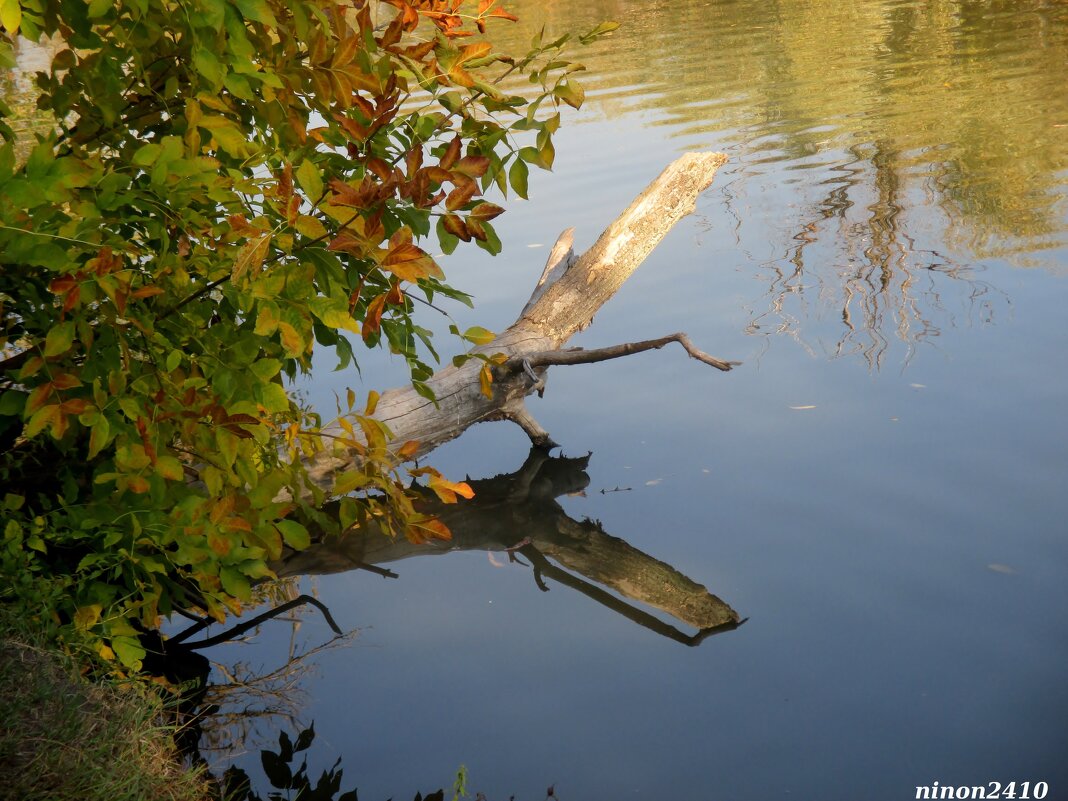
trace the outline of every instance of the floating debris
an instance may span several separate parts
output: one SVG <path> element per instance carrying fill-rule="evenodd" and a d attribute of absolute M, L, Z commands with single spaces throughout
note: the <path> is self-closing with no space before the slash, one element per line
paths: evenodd
<path fill-rule="evenodd" d="M 991 571 L 1006 574 L 1016 574 L 1019 572 L 1014 568 L 1005 564 L 995 563 L 987 564 L 987 568 Z"/>

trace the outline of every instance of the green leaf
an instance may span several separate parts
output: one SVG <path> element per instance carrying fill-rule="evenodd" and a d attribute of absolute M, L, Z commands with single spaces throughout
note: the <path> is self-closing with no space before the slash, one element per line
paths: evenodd
<path fill-rule="evenodd" d="M 184 479 L 184 470 L 179 460 L 173 456 L 164 454 L 158 457 L 155 467 L 156 473 L 162 477 L 169 480 L 178 481 Z"/>
<path fill-rule="evenodd" d="M 252 363 L 249 368 L 259 381 L 263 383 L 268 382 L 278 374 L 281 368 L 281 362 L 276 359 L 271 359 L 266 358 L 259 359 Z"/>
<path fill-rule="evenodd" d="M 161 145 L 154 143 L 150 143 L 142 146 L 135 151 L 131 159 L 132 164 L 139 167 L 148 167 L 155 163 L 159 156 L 162 150 Z"/>
<path fill-rule="evenodd" d="M 219 575 L 223 588 L 226 592 L 242 601 L 247 601 L 251 600 L 251 586 L 248 578 L 239 570 L 234 567 L 229 566 L 225 566 L 221 568 Z"/>
<path fill-rule="evenodd" d="M 463 333 L 462 338 L 471 342 L 477 345 L 483 345 L 487 344 L 495 339 L 496 335 L 492 332 L 482 327 L 475 326 L 469 328 Z"/>
<path fill-rule="evenodd" d="M 575 109 L 579 109 L 585 98 L 585 93 L 581 85 L 575 82 L 565 80 L 554 90 L 553 94 Z"/>
<path fill-rule="evenodd" d="M 287 545 L 296 550 L 302 550 L 307 548 L 310 544 L 310 536 L 306 528 L 302 525 L 294 521 L 286 520 L 279 520 L 275 524 Z"/>
<path fill-rule="evenodd" d="M 520 158 L 516 158 L 509 169 L 508 174 L 509 183 L 513 189 L 521 198 L 528 199 L 528 181 L 529 169 L 526 163 Z"/>
<path fill-rule="evenodd" d="M 290 406 L 290 400 L 284 388 L 280 384 L 270 383 L 259 387 L 260 402 L 268 412 L 273 412 L 275 413 L 288 411 Z"/>
<path fill-rule="evenodd" d="M 107 417 L 100 416 L 90 429 L 90 433 L 88 458 L 92 459 L 97 456 L 100 452 L 107 444 L 110 439 L 110 426 Z"/>
<path fill-rule="evenodd" d="M 0 397 L 0 416 L 21 416 L 27 400 L 27 393 L 15 390 L 6 390 Z"/>
<path fill-rule="evenodd" d="M 44 352 L 45 358 L 51 358 L 62 354 L 69 350 L 72 344 L 75 333 L 75 323 L 72 321 L 66 321 L 57 325 L 50 329 L 46 337 Z"/>
<path fill-rule="evenodd" d="M 139 671 L 142 665 L 142 661 L 146 654 L 145 650 L 135 638 L 128 636 L 113 636 L 111 640 L 111 646 L 121 664 L 134 671 Z"/>
<path fill-rule="evenodd" d="M 221 63 L 212 51 L 206 47 L 198 47 L 193 54 L 193 66 L 199 74 L 206 78 L 213 89 L 218 89 L 222 84 L 226 73 Z"/>
<path fill-rule="evenodd" d="M 580 35 L 579 40 L 581 44 L 586 45 L 599 38 L 618 29 L 621 25 L 617 22 L 611 21 L 606 21 L 599 24 L 587 33 Z"/>

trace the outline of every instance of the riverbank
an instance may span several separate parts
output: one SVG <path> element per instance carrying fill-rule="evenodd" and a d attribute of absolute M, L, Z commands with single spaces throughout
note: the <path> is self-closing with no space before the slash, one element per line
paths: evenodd
<path fill-rule="evenodd" d="M 163 721 L 159 700 L 140 690 L 111 684 L 96 684 L 81 677 L 71 659 L 48 646 L 46 639 L 20 623 L 13 623 L 0 614 L 0 759 L 0 801 L 185 801 L 206 801 L 211 797 L 208 783 L 200 773 L 186 769 L 175 749 L 171 731 Z"/>

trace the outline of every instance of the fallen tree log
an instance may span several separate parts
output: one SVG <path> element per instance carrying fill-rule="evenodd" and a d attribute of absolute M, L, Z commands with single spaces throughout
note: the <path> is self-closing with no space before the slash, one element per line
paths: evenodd
<path fill-rule="evenodd" d="M 693 357 L 724 372 L 737 364 L 701 353 L 683 333 L 595 350 L 561 349 L 574 334 L 587 327 L 601 306 L 611 298 L 677 222 L 694 210 L 697 196 L 708 187 L 727 156 L 720 153 L 688 153 L 671 163 L 602 234 L 595 244 L 579 258 L 572 251 L 573 229 L 565 230 L 551 252 L 543 274 L 517 321 L 490 342 L 471 351 L 475 356 L 459 366 L 449 366 L 437 372 L 426 382 L 436 398 L 431 402 L 410 386 L 384 392 L 373 416 L 389 428 L 394 444 L 419 443 L 409 454 L 416 459 L 457 436 L 474 423 L 508 419 L 520 425 L 536 446 L 546 448 L 556 445 L 527 410 L 524 399 L 533 392 L 542 392 L 548 366 L 587 363 L 615 358 L 677 342 Z M 358 454 L 327 450 L 306 458 L 309 479 L 328 492 L 336 474 L 352 465 Z M 484 392 L 480 374 L 485 363 L 478 355 L 495 358 L 489 396 Z M 323 432 L 342 437 L 341 427 Z"/>

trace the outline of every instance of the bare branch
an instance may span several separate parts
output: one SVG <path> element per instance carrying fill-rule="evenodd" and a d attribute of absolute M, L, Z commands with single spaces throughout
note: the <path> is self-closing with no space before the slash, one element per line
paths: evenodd
<path fill-rule="evenodd" d="M 680 332 L 656 339 L 630 343 L 624 343 L 614 346 L 589 350 L 577 348 L 543 351 L 509 358 L 500 368 L 508 372 L 519 372 L 527 367 L 534 368 L 562 365 L 587 364 L 613 359 L 659 348 L 673 342 L 680 343 L 691 357 L 722 371 L 729 371 L 734 366 L 741 365 L 740 361 L 725 361 L 712 356 L 696 348 L 686 334 Z"/>

